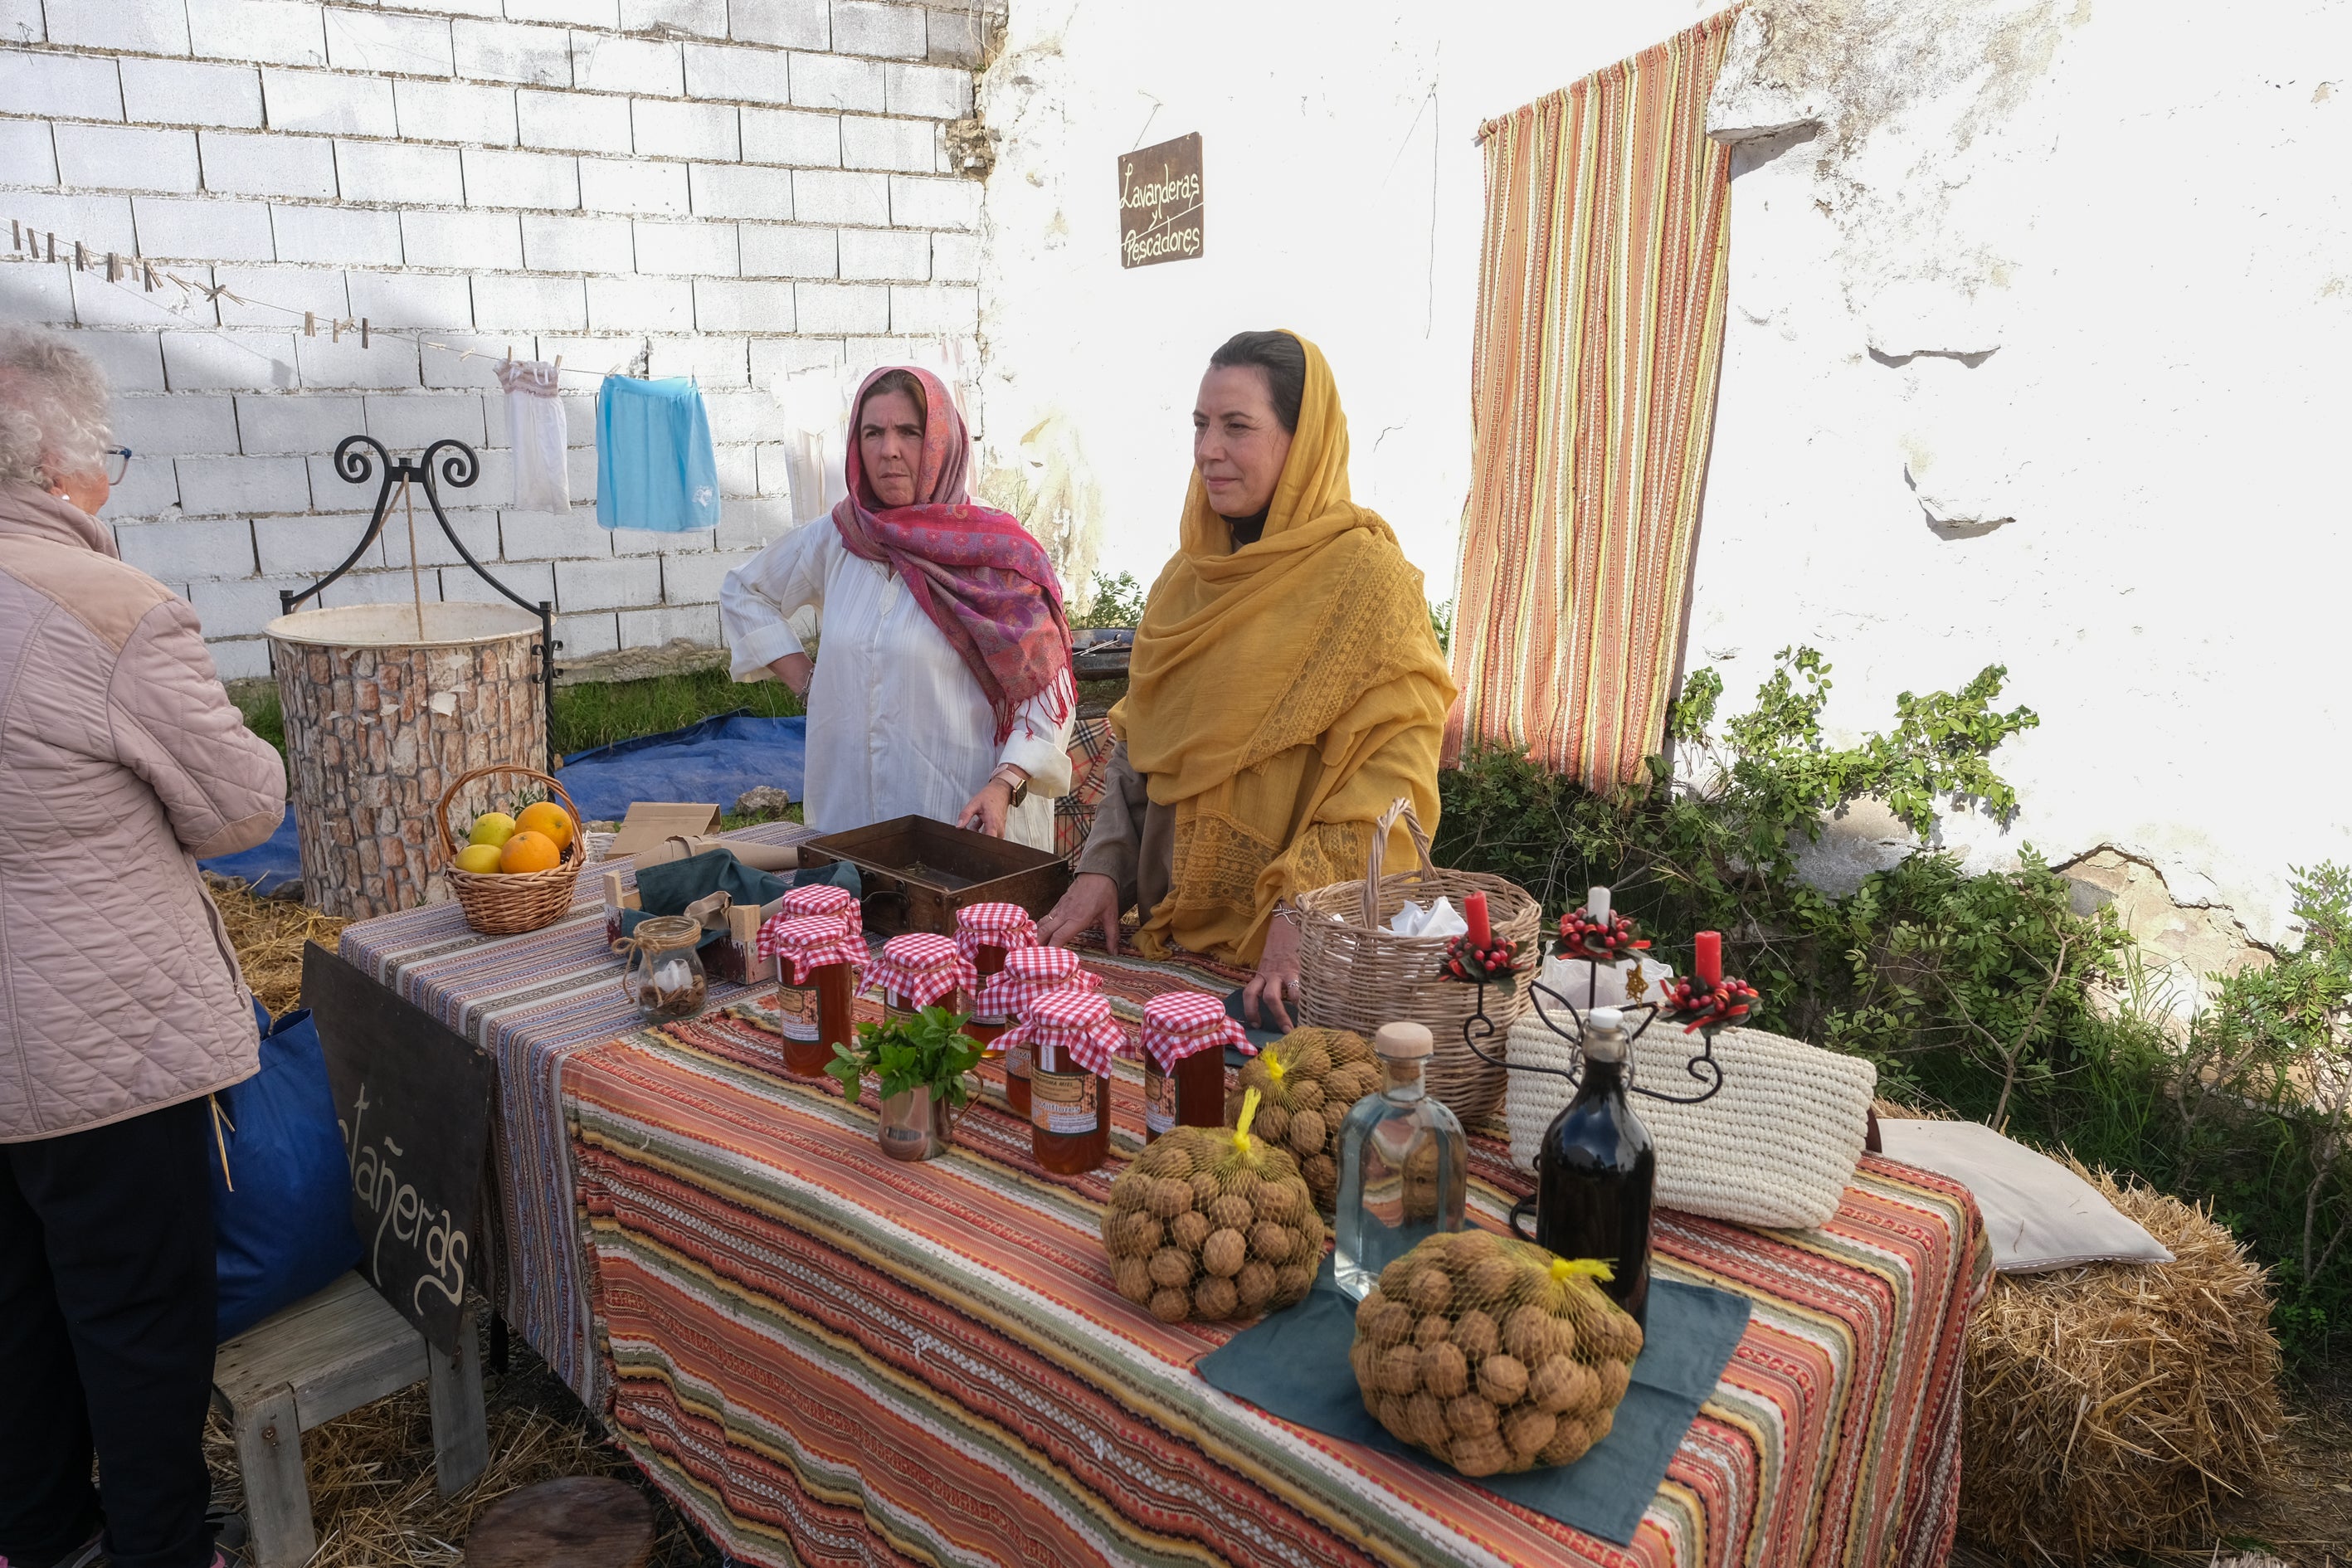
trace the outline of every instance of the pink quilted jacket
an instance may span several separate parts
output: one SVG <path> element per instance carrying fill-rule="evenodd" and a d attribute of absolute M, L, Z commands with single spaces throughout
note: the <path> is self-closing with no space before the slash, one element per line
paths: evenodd
<path fill-rule="evenodd" d="M 119 558 L 109 530 L 68 502 L 26 485 L 0 483 L 0 1143 L 58 1136 L 196 1097 L 249 1077 L 257 1068 L 257 1030 L 236 959 L 194 863 L 197 858 L 247 848 L 266 839 L 283 817 L 284 775 L 276 752 L 247 730 L 219 681 L 191 605 Z"/>

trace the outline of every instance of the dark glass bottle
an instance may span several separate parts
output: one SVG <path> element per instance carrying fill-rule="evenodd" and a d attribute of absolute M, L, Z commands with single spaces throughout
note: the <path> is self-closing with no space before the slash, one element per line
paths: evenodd
<path fill-rule="evenodd" d="M 1598 1258 L 1611 1265 L 1614 1278 L 1601 1288 L 1638 1322 L 1645 1321 L 1655 1156 L 1654 1142 L 1629 1102 L 1626 1089 L 1628 1042 L 1620 1011 L 1596 1007 L 1587 1016 L 1583 1050 L 1584 1068 L 1577 1094 L 1548 1128 L 1538 1153 L 1537 1242 L 1563 1258 Z"/>

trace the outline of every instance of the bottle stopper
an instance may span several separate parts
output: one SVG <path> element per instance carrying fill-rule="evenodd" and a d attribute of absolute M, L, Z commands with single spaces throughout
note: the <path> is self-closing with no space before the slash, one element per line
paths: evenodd
<path fill-rule="evenodd" d="M 1427 1027 L 1418 1023 L 1406 1021 L 1386 1024 L 1377 1031 L 1371 1043 L 1375 1053 L 1381 1057 L 1402 1060 L 1419 1060 L 1430 1057 L 1433 1050 L 1433 1037 Z"/>

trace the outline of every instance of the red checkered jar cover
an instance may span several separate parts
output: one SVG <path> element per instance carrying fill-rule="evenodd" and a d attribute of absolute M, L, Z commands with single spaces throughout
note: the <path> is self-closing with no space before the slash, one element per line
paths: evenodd
<path fill-rule="evenodd" d="M 827 916 L 841 921 L 853 934 L 862 932 L 862 912 L 857 897 L 844 888 L 827 883 L 792 889 L 783 895 L 779 918 L 791 919 Z"/>
<path fill-rule="evenodd" d="M 955 942 L 967 959 L 975 959 L 977 949 L 983 945 L 1000 947 L 1009 952 L 1035 945 L 1035 926 L 1031 915 L 1018 905 L 1001 901 L 976 904 L 959 910 Z"/>
<path fill-rule="evenodd" d="M 1087 1072 L 1100 1075 L 1107 1072 L 1111 1059 L 1124 1048 L 1126 1038 L 1114 1016 L 1109 999 L 1097 992 L 1065 987 L 1034 996 L 1022 1009 L 1021 1021 L 999 1038 L 1005 1047 L 1025 1044 L 1033 1052 L 1048 1046 Z"/>
<path fill-rule="evenodd" d="M 781 958 L 792 964 L 792 984 L 805 984 L 814 970 L 837 962 L 850 964 L 854 971 L 865 967 L 869 956 L 862 940 L 844 924 L 836 913 L 793 918 L 781 912 L 761 927 L 755 953 L 760 959 Z"/>
<path fill-rule="evenodd" d="M 950 938 L 929 932 L 911 932 L 889 939 L 866 975 L 866 983 L 921 1008 L 934 1004 L 960 988 L 977 989 L 977 979 L 971 964 Z"/>
<path fill-rule="evenodd" d="M 1141 1049 L 1164 1074 L 1178 1062 L 1202 1051 L 1234 1045 L 1250 1051 L 1244 1028 L 1225 1013 L 1221 998 L 1203 992 L 1178 992 L 1154 996 L 1144 1004 L 1141 1029 Z"/>
<path fill-rule="evenodd" d="M 1003 970 L 987 980 L 975 1003 L 975 1016 L 984 1022 L 1016 1019 L 1032 998 L 1060 989 L 1072 988 L 1091 992 L 1099 988 L 1099 980 L 1081 967 L 1077 954 L 1066 948 L 1037 946 L 1009 951 Z"/>

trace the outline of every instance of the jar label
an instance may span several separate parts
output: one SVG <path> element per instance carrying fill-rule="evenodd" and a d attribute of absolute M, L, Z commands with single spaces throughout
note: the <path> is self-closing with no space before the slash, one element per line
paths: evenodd
<path fill-rule="evenodd" d="M 1148 1064 L 1145 1077 L 1145 1120 L 1147 1130 L 1153 1134 L 1165 1134 L 1174 1128 L 1176 1111 L 1173 1079 L 1160 1071 L 1156 1064 Z"/>
<path fill-rule="evenodd" d="M 1096 1131 L 1098 1120 L 1097 1076 L 1089 1073 L 1067 1074 L 1039 1069 L 1034 1072 L 1032 1092 L 1033 1125 L 1047 1132 L 1060 1134 L 1083 1134 Z"/>
<path fill-rule="evenodd" d="M 816 989 L 813 986 L 799 986 L 788 983 L 780 988 L 775 999 L 779 1020 L 779 1031 L 784 1038 L 800 1042 L 814 1042 L 820 1037 L 820 1014 Z"/>
<path fill-rule="evenodd" d="M 1003 1064 L 1008 1078 L 1026 1079 L 1032 1078 L 1032 1057 L 1030 1047 L 1024 1043 L 1012 1047 L 1005 1052 Z"/>

